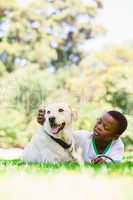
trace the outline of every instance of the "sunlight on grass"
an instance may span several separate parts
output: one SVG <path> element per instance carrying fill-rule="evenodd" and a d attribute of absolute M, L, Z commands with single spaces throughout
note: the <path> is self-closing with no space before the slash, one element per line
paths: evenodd
<path fill-rule="evenodd" d="M 0 175 L 3 176 L 7 174 L 18 173 L 19 173 L 23 172 L 29 174 L 27 175 L 32 175 L 34 174 L 38 176 L 41 175 L 41 176 L 44 175 L 52 174 L 53 175 L 59 173 L 63 171 L 71 173 L 78 173 L 83 172 L 85 171 L 89 173 L 89 175 L 95 176 L 100 174 L 101 175 L 113 176 L 111 175 L 120 176 L 133 176 L 133 162 L 127 161 L 120 164 L 110 164 L 102 165 L 86 164 L 82 167 L 79 165 L 75 163 L 69 163 L 71 162 L 65 163 L 52 164 L 40 163 L 25 163 L 20 160 L 0 160 Z"/>

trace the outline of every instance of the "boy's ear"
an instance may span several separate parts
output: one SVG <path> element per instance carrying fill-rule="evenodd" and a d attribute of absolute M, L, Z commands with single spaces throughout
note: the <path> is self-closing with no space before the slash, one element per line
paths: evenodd
<path fill-rule="evenodd" d="M 121 135 L 117 134 L 116 135 L 114 138 L 115 140 L 119 138 L 120 136 Z"/>

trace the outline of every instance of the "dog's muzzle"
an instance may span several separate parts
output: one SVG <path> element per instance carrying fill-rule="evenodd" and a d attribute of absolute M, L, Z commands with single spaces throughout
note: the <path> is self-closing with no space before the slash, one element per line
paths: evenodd
<path fill-rule="evenodd" d="M 49 122 L 51 129 L 51 130 L 53 134 L 57 134 L 64 128 L 65 124 L 65 122 L 61 123 L 62 124 L 57 124 L 56 122 L 56 118 L 52 116 L 52 117 L 49 118 Z"/>
<path fill-rule="evenodd" d="M 51 117 L 50 116 L 49 121 L 51 127 L 55 125 L 55 119 L 57 118 L 53 117 Z"/>

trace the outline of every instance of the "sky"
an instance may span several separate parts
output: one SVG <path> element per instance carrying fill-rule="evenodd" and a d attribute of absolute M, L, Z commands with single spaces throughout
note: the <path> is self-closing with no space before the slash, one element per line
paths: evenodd
<path fill-rule="evenodd" d="M 106 27 L 108 31 L 108 35 L 109 39 L 115 42 L 119 41 L 118 42 L 127 40 L 132 39 L 133 41 L 133 0 L 104 0 L 104 10 L 99 13 L 99 21 Z"/>
<path fill-rule="evenodd" d="M 97 23 L 101 23 L 107 30 L 106 36 L 96 38 L 96 39 L 87 42 L 85 46 L 86 51 L 91 50 L 100 50 L 105 46 L 111 44 L 120 44 L 126 41 L 130 41 L 131 39 L 133 42 L 133 0 L 103 0 L 103 2 L 104 8 L 99 10 L 95 22 Z M 91 1 L 89 0 L 84 0 L 87 1 Z"/>

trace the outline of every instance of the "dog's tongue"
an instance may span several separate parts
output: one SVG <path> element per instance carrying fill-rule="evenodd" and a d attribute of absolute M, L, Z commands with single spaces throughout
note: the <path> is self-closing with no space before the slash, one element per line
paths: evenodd
<path fill-rule="evenodd" d="M 59 130 L 59 128 L 61 127 L 57 126 L 52 128 L 52 132 L 53 134 L 57 134 Z"/>

